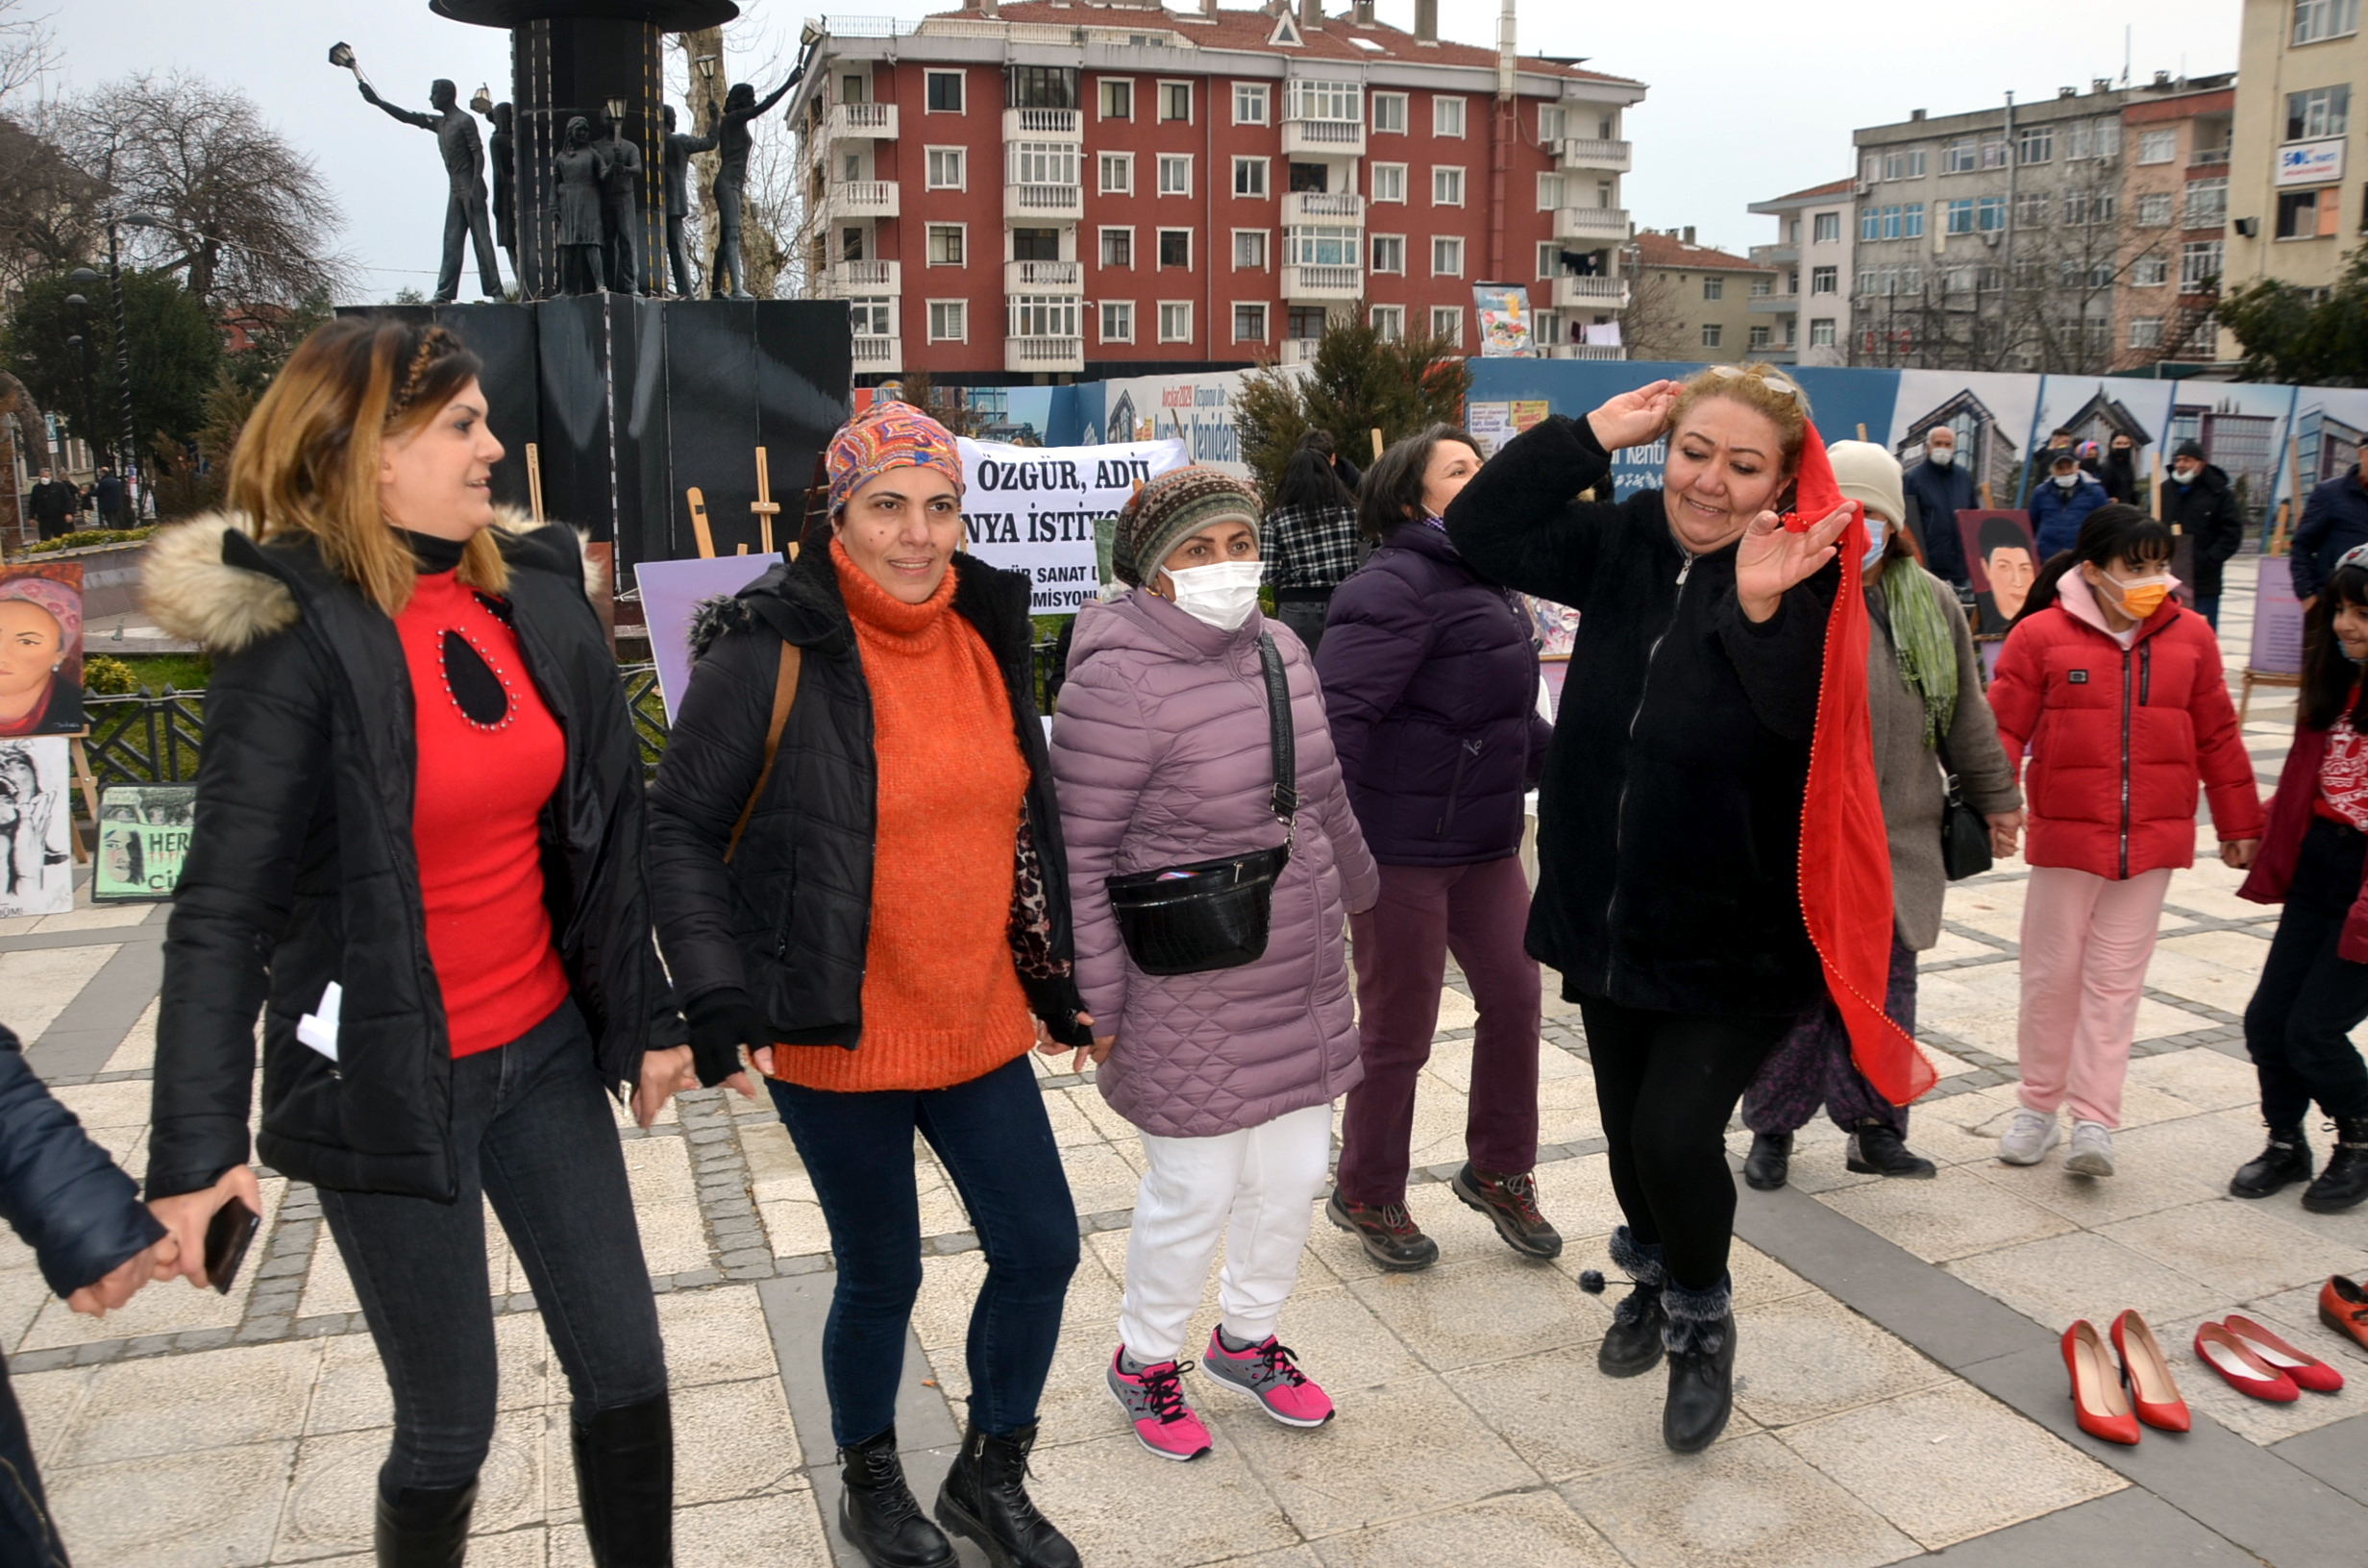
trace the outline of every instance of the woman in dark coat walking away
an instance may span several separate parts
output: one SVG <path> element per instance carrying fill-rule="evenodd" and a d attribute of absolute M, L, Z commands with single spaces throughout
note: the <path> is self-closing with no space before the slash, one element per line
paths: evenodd
<path fill-rule="evenodd" d="M 261 1210 L 247 1142 L 257 1015 L 263 1012 L 263 1108 L 256 1150 L 280 1173 L 314 1184 L 394 1391 L 394 1442 L 379 1478 L 376 1541 L 381 1565 L 457 1564 L 495 1421 L 498 1372 L 481 1215 L 488 1200 L 511 1239 L 570 1384 L 574 1458 L 592 1559 L 605 1568 L 670 1564 L 673 1444 L 663 1349 L 607 1092 L 628 1084 L 642 1126 L 693 1079 L 680 1018 L 650 941 L 639 746 L 572 531 L 505 523 L 489 501 L 489 471 L 504 450 L 488 429 L 477 358 L 444 330 L 353 317 L 321 328 L 301 345 L 247 422 L 231 467 L 231 510 L 160 534 L 143 571 L 155 621 L 212 653 L 193 836 L 165 943 L 147 1188 L 190 1279 L 201 1280 L 207 1222 L 231 1200 Z"/>
<path fill-rule="evenodd" d="M 1683 1453 L 1714 1442 L 1730 1414 L 1735 1332 L 1728 1266 L 1735 1198 L 1722 1135 L 1739 1099 L 1769 1053 L 1825 988 L 1805 923 L 1799 859 L 1825 647 L 1843 576 L 1836 550 L 1852 519 L 1847 505 L 1795 532 L 1775 515 L 1813 437 L 1805 394 L 1765 366 L 1721 367 L 1617 396 L 1581 421 L 1554 415 L 1510 442 L 1447 508 L 1447 535 L 1476 573 L 1580 611 L 1579 633 L 1540 799 L 1539 887 L 1526 934 L 1529 951 L 1564 975 L 1565 994 L 1582 1007 L 1616 1193 L 1628 1222 L 1614 1234 L 1613 1254 L 1638 1283 L 1598 1352 L 1606 1375 L 1637 1376 L 1670 1356 L 1664 1441 Z M 1569 499 L 1608 481 L 1615 450 L 1668 437 L 1664 485 L 1613 503 Z"/>
<path fill-rule="evenodd" d="M 1268 567 L 1267 582 L 1274 592 L 1278 619 L 1295 632 L 1312 657 L 1320 649 L 1334 590 L 1357 570 L 1364 553 L 1358 532 L 1355 494 L 1343 482 L 1328 432 L 1310 431 L 1288 462 L 1264 519 L 1260 543 Z"/>
<path fill-rule="evenodd" d="M 1524 794 L 1537 780 L 1552 727 L 1538 714 L 1539 674 L 1530 620 L 1507 592 L 1464 560 L 1440 517 L 1481 464 L 1470 435 L 1443 424 L 1394 446 L 1366 477 L 1360 520 L 1383 548 L 1334 595 L 1325 645 L 1318 656 L 1333 738 L 1355 810 L 1382 877 L 1379 904 L 1352 920 L 1365 1082 L 1347 1095 L 1337 1186 L 1326 1211 L 1385 1269 L 1419 1270 L 1437 1260 L 1437 1245 L 1411 1217 L 1406 1198 L 1416 1086 L 1431 1048 L 1448 954 L 1454 954 L 1478 1005 L 1465 1164 L 1451 1184 L 1458 1198 L 1490 1217 L 1508 1245 L 1531 1257 L 1555 1257 L 1562 1239 L 1538 1208 L 1535 1182 L 1541 1008 L 1541 973 L 1519 941 L 1529 911 L 1529 887 L 1518 857 L 1525 823 Z"/>
<path fill-rule="evenodd" d="M 696 664 L 652 794 L 652 869 L 661 948 L 685 998 L 695 1053 L 721 1073 L 748 1047 L 800 1152 L 827 1223 L 838 1270 L 820 1352 L 844 1474 L 840 1531 L 874 1565 L 951 1568 L 953 1549 L 908 1490 L 894 1426 L 909 1319 L 922 1279 L 914 1138 L 927 1139 L 967 1208 L 988 1263 L 969 1334 L 969 1428 L 934 1509 L 945 1529 L 977 1541 L 1003 1568 L 1074 1568 L 1077 1554 L 1025 1493 L 1027 1458 L 1078 1246 L 1076 1217 L 1028 1051 L 1093 1043 L 1070 965 L 1069 884 L 1045 734 L 1033 698 L 1028 578 L 960 552 L 962 469 L 951 435 L 909 404 L 879 403 L 837 432 L 828 449 L 830 531 L 730 599 L 705 605 L 692 635 Z"/>

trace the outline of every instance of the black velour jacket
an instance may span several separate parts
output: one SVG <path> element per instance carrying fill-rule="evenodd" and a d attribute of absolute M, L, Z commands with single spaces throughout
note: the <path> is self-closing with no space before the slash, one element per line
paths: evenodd
<path fill-rule="evenodd" d="M 1555 415 L 1508 443 L 1471 480 L 1444 515 L 1452 543 L 1484 576 L 1582 612 L 1541 787 L 1538 886 L 1527 932 L 1527 951 L 1563 974 L 1566 995 L 1687 1014 L 1793 1015 L 1824 995 L 1822 977 L 1803 922 L 1797 881 L 1799 832 L 1827 624 L 1841 574 L 1838 559 L 1785 595 L 1771 619 L 1756 625 L 1741 613 L 1735 587 L 1736 545 L 1690 558 L 1673 538 L 1658 488 L 1612 504 L 1571 499 L 1609 478 L 1610 459 L 1587 423 Z"/>

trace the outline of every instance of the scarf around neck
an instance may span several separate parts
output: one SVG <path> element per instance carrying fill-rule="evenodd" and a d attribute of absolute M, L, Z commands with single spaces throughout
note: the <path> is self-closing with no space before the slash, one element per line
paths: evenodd
<path fill-rule="evenodd" d="M 1893 560 L 1886 566 L 1880 580 L 1894 651 L 1904 679 L 1922 700 L 1924 711 L 1924 746 L 1931 750 L 1953 724 L 1961 684 L 1954 639 L 1935 595 L 1936 583 L 1912 561 Z"/>

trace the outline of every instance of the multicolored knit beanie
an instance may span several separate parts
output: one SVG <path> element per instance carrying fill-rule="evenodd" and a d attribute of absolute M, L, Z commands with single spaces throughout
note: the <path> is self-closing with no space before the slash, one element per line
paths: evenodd
<path fill-rule="evenodd" d="M 1257 490 L 1247 481 L 1211 467 L 1196 465 L 1172 471 L 1148 480 L 1119 513 L 1111 563 L 1120 580 L 1141 587 L 1185 538 L 1222 520 L 1246 523 L 1255 539 L 1260 524 L 1261 506 Z"/>
<path fill-rule="evenodd" d="M 828 512 L 834 520 L 853 492 L 888 470 L 902 467 L 935 468 L 949 477 L 959 494 L 963 486 L 963 468 L 953 436 L 938 422 L 909 403 L 892 401 L 876 403 L 851 419 L 832 437 L 827 453 Z"/>

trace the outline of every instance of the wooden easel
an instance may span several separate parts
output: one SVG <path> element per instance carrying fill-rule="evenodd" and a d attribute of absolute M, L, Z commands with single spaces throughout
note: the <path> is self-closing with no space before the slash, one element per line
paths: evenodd
<path fill-rule="evenodd" d="M 754 448 L 756 479 L 756 500 L 751 503 L 750 509 L 758 518 L 760 549 L 766 554 L 774 551 L 774 517 L 781 511 L 781 506 L 771 499 L 767 449 L 761 445 Z"/>
<path fill-rule="evenodd" d="M 702 490 L 698 485 L 687 488 L 687 498 L 694 535 L 700 558 L 711 558 L 715 555 L 714 544 Z"/>
<path fill-rule="evenodd" d="M 545 522 L 543 488 L 540 471 L 538 443 L 525 443 L 525 457 L 530 492 L 530 509 L 532 520 L 538 525 Z"/>

